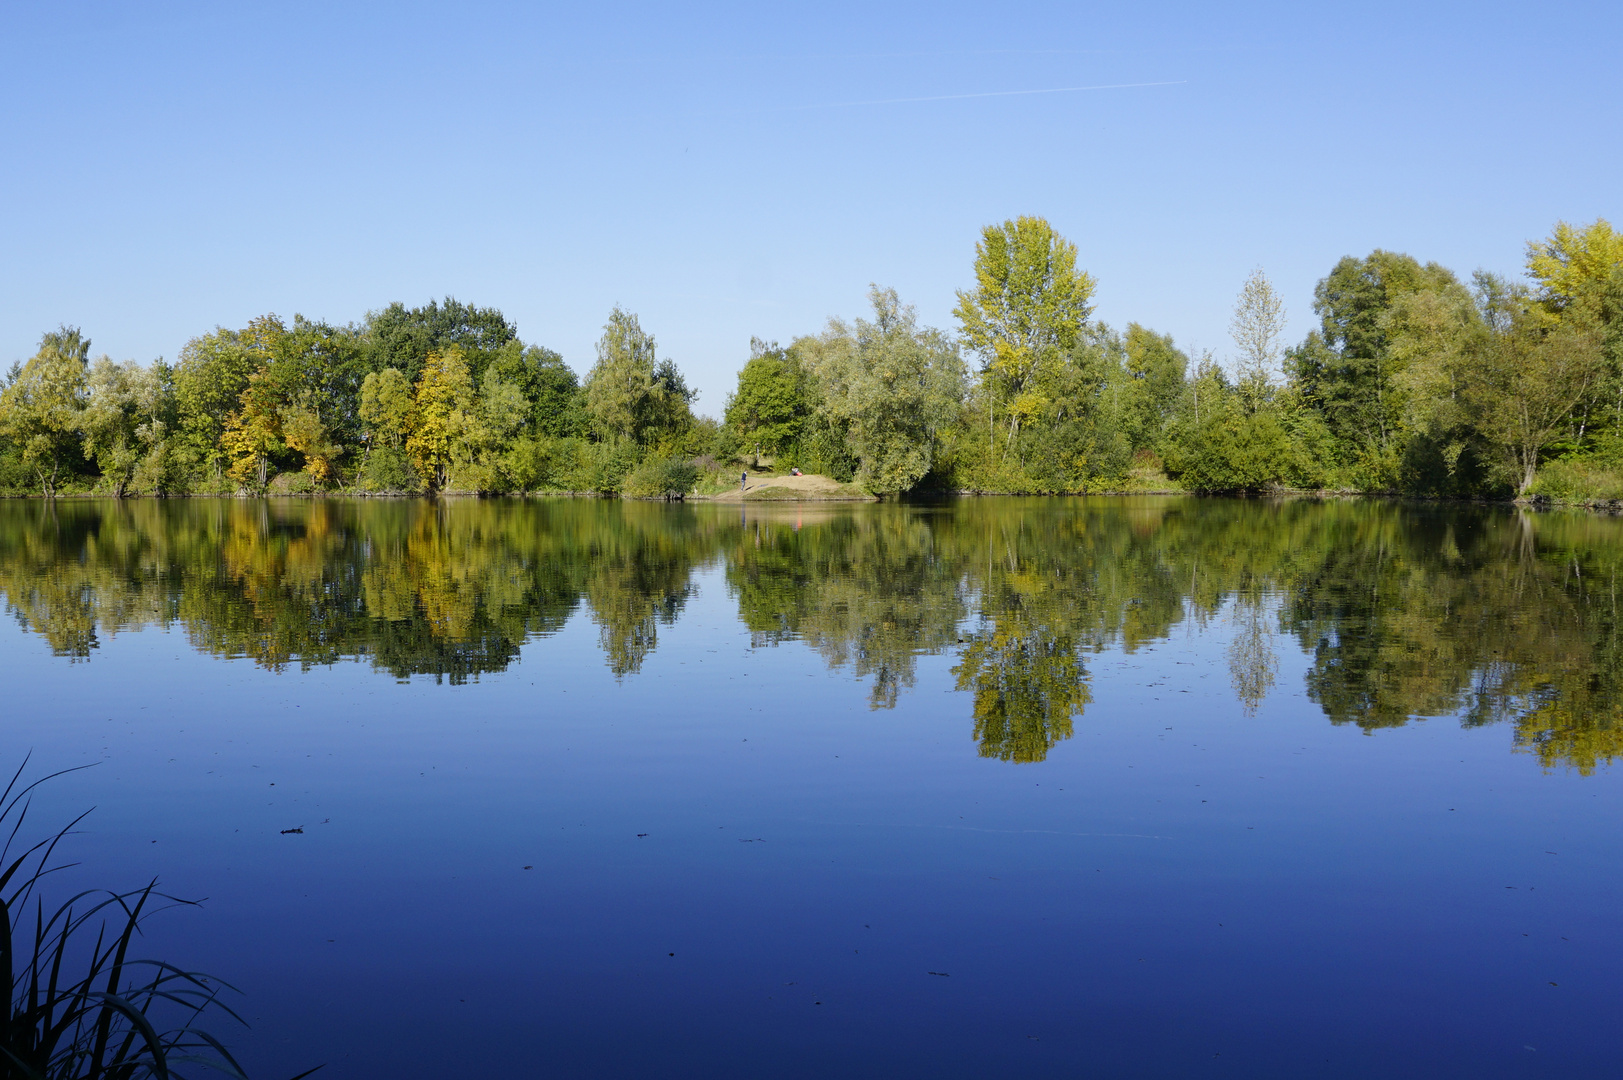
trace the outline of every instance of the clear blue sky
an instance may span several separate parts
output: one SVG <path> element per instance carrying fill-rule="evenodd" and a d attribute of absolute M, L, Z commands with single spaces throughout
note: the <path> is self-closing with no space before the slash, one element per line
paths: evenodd
<path fill-rule="evenodd" d="M 1311 326 L 1311 289 L 1340 256 L 1385 247 L 1469 271 L 1520 272 L 1523 246 L 1559 220 L 1623 219 L 1622 4 L 951 4 L 671 5 L 4 3 L 0 37 L 1 363 L 31 355 L 43 329 L 75 323 L 115 359 L 174 357 L 187 338 L 267 312 L 349 322 L 397 298 L 413 305 L 446 294 L 501 310 L 584 373 L 610 305 L 632 309 L 700 389 L 699 411 L 718 414 L 752 334 L 784 341 L 863 310 L 868 282 L 894 285 L 928 323 L 952 329 L 953 290 L 966 286 L 979 227 L 1020 213 L 1044 215 L 1077 246 L 1098 283 L 1097 316 L 1119 327 L 1135 320 L 1224 355 L 1228 313 L 1249 269 L 1261 265 L 1287 298 L 1293 340 Z M 1154 81 L 1177 85 L 1030 94 L 1012 92 Z"/>

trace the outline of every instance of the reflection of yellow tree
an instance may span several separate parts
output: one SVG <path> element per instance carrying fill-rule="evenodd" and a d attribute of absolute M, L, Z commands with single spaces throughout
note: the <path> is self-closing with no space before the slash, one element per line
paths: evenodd
<path fill-rule="evenodd" d="M 131 577 L 122 572 L 125 564 L 145 565 L 152 554 L 140 522 L 150 517 L 151 504 L 106 503 L 106 517 L 87 518 L 82 503 L 12 503 L 0 529 L 0 589 L 9 610 L 23 626 L 43 635 L 55 654 L 77 660 L 89 658 L 102 636 L 164 620 L 169 607 L 164 586 L 150 571 Z M 62 558 L 64 548 L 80 551 L 80 558 Z"/>
<path fill-rule="evenodd" d="M 642 503 L 568 500 L 157 500 L 0 503 L 0 586 L 8 611 L 62 656 L 89 658 L 103 637 L 140 626 L 178 623 L 198 649 L 278 668 L 360 659 L 400 678 L 422 673 L 458 682 L 511 665 L 525 640 L 554 632 L 584 603 L 615 675 L 635 674 L 691 596 L 694 569 L 720 558 L 744 624 L 758 645 L 797 640 L 869 683 L 874 708 L 890 707 L 913 681 L 919 656 L 957 652 L 956 685 L 966 692 L 981 753 L 1008 761 L 1035 761 L 1067 736 L 1090 697 L 1086 653 L 1109 646 L 1132 650 L 1229 613 L 1238 633 L 1229 658 L 1240 703 L 1253 708 L 1275 679 L 1271 626 L 1307 654 L 1306 692 L 1330 720 L 1374 731 L 1422 717 L 1456 716 L 1466 725 L 1503 724 L 1542 765 L 1590 771 L 1623 755 L 1623 633 L 1614 602 L 1623 561 L 1623 528 L 1611 520 L 1388 505 L 1092 499 L 967 502 L 946 513 L 896 505 L 832 510 L 801 528 L 769 511 L 742 526 L 731 514 Z"/>
<path fill-rule="evenodd" d="M 981 755 L 1016 762 L 1041 761 L 1056 743 L 1072 736 L 1074 718 L 1092 698 L 1075 640 L 1063 635 L 1054 635 L 1050 627 L 1030 625 L 1010 611 L 993 629 L 975 636 L 962 652 L 959 665 L 953 669 L 958 678 L 957 688 L 974 692 L 974 734 Z"/>
<path fill-rule="evenodd" d="M 1552 688 L 1555 692 L 1515 719 L 1516 744 L 1520 748 L 1532 752 L 1546 768 L 1563 766 L 1577 769 L 1588 776 L 1601 764 L 1609 764 L 1623 755 L 1623 705 L 1616 696 L 1598 700 L 1591 687 L 1573 688 L 1579 692 L 1562 695 L 1560 684 Z"/>
<path fill-rule="evenodd" d="M 433 503 L 190 500 L 66 504 L 64 518 L 48 529 L 17 514 L 0 515 L 0 561 L 0 583 L 10 607 L 67 653 L 86 655 L 102 632 L 179 619 L 196 648 L 249 659 L 268 667 L 331 663 L 344 658 L 367 658 L 400 676 L 423 672 L 458 680 L 509 665 L 526 635 L 555 631 L 576 603 L 580 585 L 566 580 L 573 560 L 546 556 L 550 538 L 566 550 L 573 542 L 574 528 L 547 529 L 533 506 L 503 515 L 488 504 L 461 504 L 467 512 L 439 515 Z"/>
<path fill-rule="evenodd" d="M 1125 521 L 1106 522 L 1089 515 L 1038 515 L 1025 519 L 987 520 L 965 538 L 974 540 L 966 577 L 976 598 L 974 624 L 955 670 L 958 689 L 973 692 L 974 735 L 981 755 L 1016 762 L 1041 761 L 1056 743 L 1072 736 L 1073 722 L 1092 697 L 1080 651 L 1120 635 L 1128 618 L 1142 630 L 1145 605 L 1126 588 L 1119 570 L 1125 563 L 1109 557 L 1132 545 L 1132 531 Z"/>
<path fill-rule="evenodd" d="M 45 637 L 55 655 L 86 660 L 96 646 L 97 606 L 93 594 L 84 581 L 74 579 L 76 575 L 49 573 L 24 582 L 8 583 L 7 594 L 8 604 L 22 619 Z"/>

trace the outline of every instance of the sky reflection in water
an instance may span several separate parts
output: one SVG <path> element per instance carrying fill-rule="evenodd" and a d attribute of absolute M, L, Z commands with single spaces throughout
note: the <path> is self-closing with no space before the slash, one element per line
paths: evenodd
<path fill-rule="evenodd" d="M 1566 1076 L 1610 1073 L 1620 935 L 1616 770 L 1623 699 L 1614 589 L 1623 533 L 1607 518 L 1373 503 L 994 499 L 930 507 L 691 507 L 595 501 L 210 501 L 0 504 L 0 588 L 16 621 L 0 633 L 11 757 L 32 749 L 41 767 L 102 763 L 53 784 L 39 807 L 46 821 L 98 805 L 74 851 L 83 885 L 165 884 L 208 905 L 155 923 L 151 950 L 239 984 L 254 1032 L 237 1040 L 265 1076 L 328 1060 L 330 1075 L 1075 1075 Z"/>

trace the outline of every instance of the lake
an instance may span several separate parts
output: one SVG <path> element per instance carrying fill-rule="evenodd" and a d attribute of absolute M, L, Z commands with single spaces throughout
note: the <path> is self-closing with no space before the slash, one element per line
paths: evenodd
<path fill-rule="evenodd" d="M 0 502 L 0 659 L 8 768 L 31 752 L 30 774 L 95 762 L 42 788 L 30 821 L 57 826 L 92 806 L 58 888 L 162 886 L 204 906 L 161 913 L 148 925 L 147 952 L 232 982 L 251 1031 L 213 1022 L 256 1077 L 283 1077 L 325 1061 L 322 1077 L 574 1076 L 607 1077 L 1596 1077 L 1617 1075 L 1623 911 L 1623 635 L 1618 617 L 1623 521 L 1495 507 L 1145 497 L 965 500 L 935 505 L 656 504 L 597 500 L 212 500 Z"/>

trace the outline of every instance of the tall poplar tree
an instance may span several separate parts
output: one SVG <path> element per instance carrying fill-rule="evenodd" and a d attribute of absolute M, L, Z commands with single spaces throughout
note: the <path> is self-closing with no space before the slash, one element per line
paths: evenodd
<path fill-rule="evenodd" d="M 958 303 L 952 312 L 960 322 L 962 343 L 983 358 L 982 379 L 988 398 L 990 424 L 997 401 L 1003 402 L 1011 445 L 1021 423 L 1042 413 L 1044 402 L 1040 386 L 1047 371 L 1059 365 L 1077 340 L 1092 310 L 1089 302 L 1097 283 L 1090 275 L 1077 269 L 1077 250 L 1043 218 L 1023 216 L 983 228 L 974 263 L 975 287 L 957 292 Z"/>

